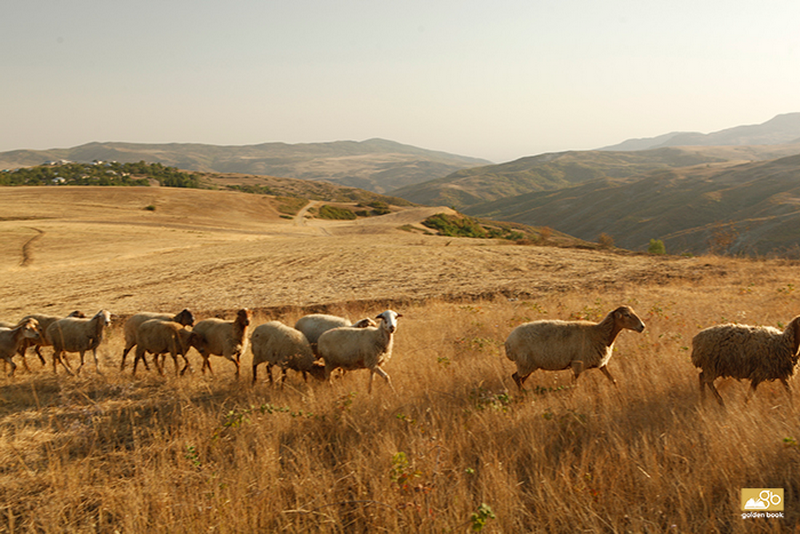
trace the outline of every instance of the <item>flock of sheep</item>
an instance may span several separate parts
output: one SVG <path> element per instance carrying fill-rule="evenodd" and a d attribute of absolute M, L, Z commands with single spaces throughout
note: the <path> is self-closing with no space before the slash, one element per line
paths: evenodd
<path fill-rule="evenodd" d="M 387 309 L 374 319 L 366 318 L 354 324 L 344 318 L 322 314 L 305 315 L 292 328 L 277 321 L 270 321 L 255 328 L 249 338 L 252 355 L 252 381 L 257 381 L 257 366 L 265 363 L 271 384 L 273 365 L 281 368 L 283 381 L 288 368 L 319 379 L 329 379 L 335 369 L 349 370 L 370 369 L 369 392 L 376 373 L 394 390 L 389 376 L 381 367 L 391 356 L 399 313 Z M 607 367 L 617 337 L 623 329 L 642 332 L 646 326 L 630 307 L 622 306 L 610 312 L 601 322 L 544 320 L 522 324 L 511 332 L 505 342 L 506 356 L 518 367 L 512 376 L 520 391 L 528 377 L 537 369 L 554 371 L 572 369 L 575 381 L 584 369 L 598 368 L 612 383 L 616 384 Z M 788 381 L 797 365 L 800 342 L 800 319 L 799 315 L 782 331 L 771 327 L 725 324 L 704 329 L 693 338 L 691 360 L 701 371 L 699 377 L 701 397 L 704 401 L 707 386 L 723 407 L 725 403 L 713 384 L 718 377 L 749 379 L 751 385 L 745 401 L 750 399 L 761 382 L 779 379 L 791 397 Z M 184 360 L 181 376 L 190 366 L 186 354 L 193 346 L 203 357 L 202 371 L 212 372 L 210 355 L 222 356 L 235 364 L 237 378 L 240 373 L 240 360 L 245 348 L 252 313 L 246 308 L 238 311 L 235 319 L 228 321 L 212 317 L 195 323 L 192 313 L 185 309 L 175 315 L 145 312 L 131 316 L 124 325 L 125 342 L 121 362 L 122 370 L 129 352 L 136 347 L 133 369 L 134 376 L 139 360 L 149 370 L 146 354 L 151 353 L 157 369 L 163 375 L 166 354 L 170 354 L 178 374 L 178 355 Z M 63 354 L 67 352 L 80 353 L 80 372 L 86 352 L 92 351 L 95 367 L 99 371 L 96 351 L 103 338 L 104 328 L 110 324 L 110 313 L 103 309 L 90 319 L 77 311 L 64 318 L 30 314 L 14 324 L 0 323 L 0 358 L 10 365 L 12 377 L 16 368 L 12 356 L 19 355 L 27 369 L 24 357 L 28 347 L 33 347 L 43 366 L 45 361 L 39 349 L 43 346 L 53 346 L 53 371 L 60 362 L 69 374 L 74 374 Z"/>

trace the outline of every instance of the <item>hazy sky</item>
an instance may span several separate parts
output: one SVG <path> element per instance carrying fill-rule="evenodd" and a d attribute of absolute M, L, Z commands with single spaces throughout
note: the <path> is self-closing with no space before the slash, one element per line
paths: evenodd
<path fill-rule="evenodd" d="M 800 1 L 608 0 L 367 1 L 237 0 L 232 2 L 191 0 L 1 0 L 0 11 L 0 150 L 70 147 L 92 141 L 183 142 L 237 145 L 279 141 L 294 143 L 383 138 L 421 147 L 501 162 L 549 151 L 598 148 L 634 137 L 648 137 L 677 130 L 709 132 L 743 124 L 761 123 L 780 113 L 800 111 Z"/>

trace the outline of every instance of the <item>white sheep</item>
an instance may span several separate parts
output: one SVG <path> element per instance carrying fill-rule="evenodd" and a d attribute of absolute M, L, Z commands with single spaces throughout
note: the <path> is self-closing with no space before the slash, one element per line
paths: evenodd
<path fill-rule="evenodd" d="M 182 376 L 190 366 L 186 354 L 191 347 L 195 347 L 201 353 L 206 343 L 200 334 L 186 329 L 183 324 L 173 321 L 166 321 L 158 319 L 151 319 L 140 324 L 136 333 L 136 352 L 133 367 L 134 377 L 138 362 L 141 358 L 145 366 L 149 370 L 145 356 L 147 351 L 154 354 L 154 361 L 160 374 L 164 375 L 163 371 L 165 356 L 159 365 L 158 356 L 169 352 L 173 359 L 176 376 L 178 372 L 178 365 L 177 356 L 181 355 L 186 363 L 180 373 Z"/>
<path fill-rule="evenodd" d="M 323 333 L 334 328 L 352 326 L 358 328 L 363 328 L 369 326 L 376 326 L 377 324 L 372 318 L 365 318 L 353 324 L 347 318 L 326 314 L 310 314 L 302 317 L 297 321 L 294 327 L 305 335 L 311 345 L 312 349 L 316 350 L 316 346 L 319 338 Z"/>
<path fill-rule="evenodd" d="M 11 365 L 11 370 L 8 376 L 13 376 L 16 369 L 16 365 L 13 361 L 13 357 L 24 344 L 28 340 L 37 340 L 41 339 L 41 328 L 36 320 L 32 318 L 28 318 L 21 321 L 16 325 L 12 327 L 0 327 L 0 356 L 4 361 Z"/>
<path fill-rule="evenodd" d="M 236 378 L 240 376 L 240 358 L 246 347 L 246 338 L 247 328 L 250 323 L 251 313 L 249 309 L 243 308 L 237 312 L 236 320 L 226 321 L 216 318 L 205 319 L 194 326 L 193 331 L 201 335 L 205 342 L 205 346 L 201 353 L 203 360 L 202 372 L 205 373 L 206 367 L 213 374 L 209 358 L 210 354 L 222 356 L 234 363 L 236 367 Z"/>
<path fill-rule="evenodd" d="M 331 372 L 338 367 L 344 370 L 369 369 L 370 375 L 368 392 L 371 393 L 373 378 L 376 373 L 387 381 L 391 388 L 394 389 L 388 374 L 380 367 L 391 358 L 393 343 L 393 335 L 397 327 L 397 319 L 403 315 L 388 309 L 375 317 L 382 320 L 378 326 L 361 328 L 349 327 L 341 327 L 330 330 L 322 334 L 318 341 L 318 351 L 325 364 L 325 378 L 330 379 Z"/>
<path fill-rule="evenodd" d="M 31 314 L 22 318 L 21 321 L 31 318 L 35 319 L 39 324 L 42 334 L 38 340 L 30 339 L 26 339 L 24 343 L 20 346 L 18 353 L 23 359 L 24 366 L 28 369 L 27 363 L 25 356 L 27 349 L 32 346 L 42 365 L 45 365 L 45 360 L 40 351 L 40 347 L 52 346 L 52 342 L 47 338 L 46 331 L 51 324 L 62 317 L 40 314 Z M 85 318 L 85 314 L 77 310 L 70 313 L 67 317 Z"/>
<path fill-rule="evenodd" d="M 798 349 L 800 345 L 800 316 L 796 316 L 783 331 L 772 327 L 726 324 L 709 327 L 701 331 L 693 338 L 691 359 L 693 364 L 701 370 L 699 377 L 701 400 L 705 402 L 705 385 L 709 388 L 721 406 L 725 406 L 723 400 L 713 383 L 717 377 L 727 377 L 750 380 L 750 388 L 744 402 L 748 402 L 761 382 L 779 379 L 789 395 L 791 402 L 791 392 L 787 379 L 793 375 L 794 368 L 798 361 Z"/>
<path fill-rule="evenodd" d="M 193 315 L 188 309 L 184 309 L 176 315 L 162 313 L 146 312 L 141 312 L 134 315 L 127 319 L 124 326 L 125 346 L 123 350 L 121 361 L 120 370 L 124 369 L 126 357 L 129 352 L 136 344 L 136 338 L 137 330 L 141 324 L 148 320 L 157 319 L 165 321 L 173 321 L 185 326 L 191 326 L 195 323 Z M 146 359 L 145 366 L 147 367 Z"/>
<path fill-rule="evenodd" d="M 516 363 L 517 370 L 512 377 L 520 390 L 530 374 L 538 369 L 556 371 L 572 368 L 575 381 L 584 369 L 598 368 L 612 383 L 617 384 L 607 368 L 613 349 L 613 345 L 619 333 L 624 329 L 642 332 L 646 326 L 632 309 L 626 306 L 621 306 L 608 314 L 600 323 L 581 321 L 541 320 L 518 325 L 508 336 L 505 343 L 506 357 Z"/>
<path fill-rule="evenodd" d="M 285 380 L 286 370 L 291 369 L 302 372 L 305 380 L 307 372 L 320 379 L 324 378 L 324 367 L 315 363 L 315 356 L 306 337 L 301 331 L 287 326 L 277 321 L 271 321 L 255 328 L 250 339 L 250 346 L 253 356 L 252 366 L 253 374 L 253 385 L 257 380 L 257 366 L 265 362 L 270 383 L 273 384 L 272 365 L 280 366 L 282 370 L 281 385 Z"/>
<path fill-rule="evenodd" d="M 86 351 L 91 350 L 93 354 L 96 371 L 100 373 L 97 355 L 97 348 L 103 339 L 104 328 L 110 324 L 111 314 L 105 310 L 100 310 L 92 319 L 72 317 L 66 317 L 53 322 L 46 330 L 46 336 L 54 346 L 53 361 L 54 373 L 56 370 L 57 362 L 61 362 L 69 374 L 73 374 L 70 367 L 62 358 L 63 352 L 80 352 L 81 363 L 76 373 L 79 373 L 84 364 L 84 355 Z"/>

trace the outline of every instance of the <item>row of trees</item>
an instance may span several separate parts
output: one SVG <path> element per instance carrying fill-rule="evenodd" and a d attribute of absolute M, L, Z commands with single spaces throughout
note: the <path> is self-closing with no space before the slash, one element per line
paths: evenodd
<path fill-rule="evenodd" d="M 101 162 L 87 163 L 66 163 L 51 165 L 45 165 L 0 172 L 0 185 L 5 186 L 38 185 L 91 185 L 114 186 L 149 186 L 149 179 L 157 180 L 160 185 L 167 187 L 177 187 L 198 188 L 202 186 L 196 176 L 173 167 L 165 166 L 159 163 L 148 163 L 141 161 L 137 163 Z"/>

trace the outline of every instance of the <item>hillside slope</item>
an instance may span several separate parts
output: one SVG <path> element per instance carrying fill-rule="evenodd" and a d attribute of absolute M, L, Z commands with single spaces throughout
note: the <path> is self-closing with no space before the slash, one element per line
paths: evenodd
<path fill-rule="evenodd" d="M 691 168 L 657 171 L 642 176 L 623 179 L 599 179 L 574 187 L 552 192 L 537 192 L 475 206 L 465 210 L 468 214 L 535 225 L 546 225 L 582 239 L 596 240 L 601 233 L 611 234 L 618 246 L 635 250 L 645 249 L 651 238 L 663 239 L 669 252 L 685 252 L 700 253 L 715 247 L 719 252 L 762 254 L 780 253 L 800 245 L 800 155 L 771 161 L 745 164 L 730 167 L 699 166 Z"/>
<path fill-rule="evenodd" d="M 0 153 L 0 168 L 40 165 L 46 161 L 68 160 L 77 162 L 106 161 L 130 162 L 147 161 L 193 171 L 268 175 L 330 182 L 382 193 L 404 186 L 428 181 L 446 175 L 463 168 L 488 164 L 485 160 L 432 151 L 381 139 L 372 139 L 363 142 L 345 141 L 303 144 L 269 143 L 244 146 L 223 146 L 199 144 L 146 144 L 109 142 L 103 143 L 91 143 L 72 148 L 37 151 L 21 150 Z"/>
<path fill-rule="evenodd" d="M 676 148 L 668 148 L 650 151 L 634 152 L 573 151 L 538 155 L 502 164 L 461 170 L 442 178 L 421 184 L 396 190 L 391 193 L 416 203 L 434 205 L 450 205 L 458 209 L 476 204 L 532 192 L 554 190 L 601 178 L 622 178 L 660 169 L 676 168 L 706 163 L 717 163 L 727 161 L 727 156 L 716 154 L 712 151 L 706 152 Z"/>

